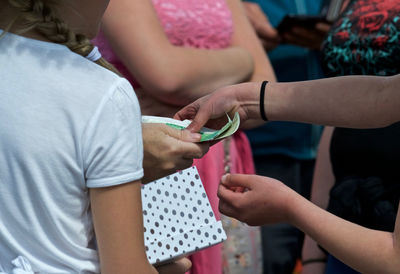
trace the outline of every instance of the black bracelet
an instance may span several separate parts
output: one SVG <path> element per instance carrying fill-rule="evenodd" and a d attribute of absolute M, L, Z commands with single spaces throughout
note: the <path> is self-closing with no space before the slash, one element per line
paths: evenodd
<path fill-rule="evenodd" d="M 261 117 L 264 121 L 268 121 L 268 119 L 265 113 L 264 104 L 265 90 L 266 84 L 267 86 L 268 81 L 263 81 L 261 85 L 260 92 L 260 111 Z"/>
<path fill-rule="evenodd" d="M 327 262 L 327 258 L 313 258 L 311 259 L 307 259 L 302 261 L 302 265 L 304 265 L 312 263 L 325 263 Z"/>

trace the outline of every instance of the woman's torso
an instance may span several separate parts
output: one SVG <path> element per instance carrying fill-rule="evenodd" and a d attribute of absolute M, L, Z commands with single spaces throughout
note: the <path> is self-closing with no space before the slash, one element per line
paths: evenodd
<path fill-rule="evenodd" d="M 334 25 L 323 45 L 323 62 L 326 74 L 330 76 L 355 75 L 359 74 L 368 75 L 391 75 L 400 73 L 400 35 L 400 2 L 395 0 L 360 0 L 351 2 L 340 19 Z M 338 185 L 348 185 L 347 191 L 343 188 L 344 192 L 354 191 L 359 199 L 353 198 L 354 203 L 346 206 L 353 208 L 354 212 L 360 212 L 364 199 L 374 199 L 370 191 L 377 193 L 382 188 L 382 197 L 375 197 L 378 203 L 383 199 L 389 199 L 394 206 L 389 212 L 396 211 L 399 197 L 400 177 L 396 167 L 400 164 L 400 122 L 389 127 L 381 129 L 368 129 L 367 130 L 335 128 L 331 142 L 331 155 L 332 165 L 337 184 L 331 194 L 331 201 L 333 196 L 341 196 Z M 352 220 L 363 225 L 375 228 L 380 227 L 363 220 Z M 379 209 L 371 207 L 371 212 Z M 394 217 L 391 226 L 394 226 Z"/>
<path fill-rule="evenodd" d="M 177 46 L 207 49 L 216 49 L 229 47 L 230 45 L 233 32 L 233 23 L 231 13 L 225 0 L 152 0 L 153 4 L 159 19 L 170 43 Z M 152 97 L 129 72 L 125 65 L 118 58 L 113 51 L 101 32 L 95 40 L 105 58 L 118 68 L 127 79 L 133 84 L 141 105 L 142 113 L 148 115 L 171 116 L 182 106 L 174 106 L 168 105 Z"/>

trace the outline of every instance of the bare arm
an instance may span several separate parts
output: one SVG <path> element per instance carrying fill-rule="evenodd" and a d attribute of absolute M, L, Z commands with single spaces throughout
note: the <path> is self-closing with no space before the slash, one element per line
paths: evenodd
<path fill-rule="evenodd" d="M 387 126 L 400 120 L 400 92 L 398 92 L 398 87 L 400 83 L 400 75 L 388 77 L 366 76 L 349 76 L 337 78 L 331 78 L 320 80 L 282 84 L 274 90 L 274 84 L 267 88 L 265 101 L 267 108 L 267 114 L 270 119 L 275 120 L 281 120 L 298 121 L 345 127 L 359 128 L 380 127 Z"/>
<path fill-rule="evenodd" d="M 251 77 L 250 81 L 261 81 L 263 80 L 276 81 L 276 78 L 268 57 L 258 36 L 246 15 L 246 11 L 241 0 L 226 0 L 231 10 L 233 18 L 234 26 L 234 32 L 232 42 L 232 46 L 238 46 L 242 48 L 247 49 L 251 54 L 253 58 L 254 62 L 254 71 Z"/>
<path fill-rule="evenodd" d="M 144 247 L 144 243 L 141 198 L 140 192 L 141 186 L 140 181 L 134 182 L 106 188 L 94 188 L 90 189 L 91 208 L 93 216 L 93 220 L 97 239 L 100 258 L 101 272 L 104 274 L 152 273 L 157 273 L 155 269 L 150 265 L 147 259 Z"/>
<path fill-rule="evenodd" d="M 330 155 L 329 151 L 331 138 L 333 130 L 333 127 L 325 127 L 319 145 L 312 185 L 311 197 L 311 201 L 318 206 L 324 209 L 327 209 L 329 198 L 329 193 L 334 183 L 334 177 L 330 160 Z M 305 261 L 312 259 L 322 259 L 327 258 L 325 254 L 318 245 L 319 244 L 306 234 L 305 236 L 302 253 L 302 260 Z M 302 270 L 302 274 L 306 274 L 308 273 L 313 274 L 324 273 L 325 266 L 325 262 L 323 260 L 303 265 Z"/>
<path fill-rule="evenodd" d="M 398 211 L 394 233 L 372 230 L 344 220 L 329 213 L 307 201 L 298 197 L 297 201 L 292 204 L 296 208 L 292 208 L 292 223 L 318 242 L 328 251 L 346 264 L 363 273 L 399 273 L 400 265 L 400 244 L 399 240 L 400 234 L 400 211 Z"/>
<path fill-rule="evenodd" d="M 117 54 L 144 89 L 157 99 L 166 103 L 181 106 L 209 93 L 219 87 L 248 80 L 253 71 L 253 62 L 250 54 L 244 49 L 234 47 L 218 50 L 198 49 L 173 46 L 168 40 L 160 23 L 150 0 L 115 0 L 110 3 L 103 20 L 103 31 Z"/>
<path fill-rule="evenodd" d="M 400 75 L 388 77 L 368 76 L 350 76 L 300 82 L 286 83 L 269 83 L 266 87 L 264 102 L 266 115 L 270 120 L 292 121 L 355 128 L 364 128 L 385 127 L 400 120 L 400 93 L 398 89 L 400 82 Z M 260 89 L 261 83 L 251 82 L 230 86 L 219 89 L 209 96 L 200 99 L 185 107 L 175 115 L 175 119 L 193 119 L 192 124 L 187 128 L 196 133 L 206 122 L 210 126 L 220 125 L 225 117 L 225 112 L 232 113 L 238 111 L 243 123 L 251 119 L 257 119 L 262 123 L 260 112 Z"/>
<path fill-rule="evenodd" d="M 224 214 L 234 217 L 251 225 L 285 222 L 293 224 L 307 234 L 333 255 L 351 267 L 363 273 L 399 273 L 400 265 L 400 208 L 398 212 L 394 233 L 372 230 L 344 220 L 320 208 L 292 190 L 282 183 L 271 178 L 253 175 L 234 174 L 225 176 L 222 180 L 218 193 L 220 200 L 220 211 Z M 236 187 L 246 188 L 246 192 L 235 192 Z"/>

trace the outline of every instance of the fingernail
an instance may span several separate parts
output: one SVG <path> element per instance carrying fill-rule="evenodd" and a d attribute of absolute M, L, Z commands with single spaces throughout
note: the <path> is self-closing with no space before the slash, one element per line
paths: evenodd
<path fill-rule="evenodd" d="M 190 132 L 190 137 L 195 141 L 200 141 L 201 138 L 201 134 L 199 133 L 194 133 Z"/>
<path fill-rule="evenodd" d="M 224 174 L 221 179 L 221 182 L 225 182 L 227 178 L 229 175 L 230 174 Z"/>

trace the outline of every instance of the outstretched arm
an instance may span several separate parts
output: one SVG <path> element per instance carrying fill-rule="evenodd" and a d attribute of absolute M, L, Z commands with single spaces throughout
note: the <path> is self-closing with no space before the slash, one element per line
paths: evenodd
<path fill-rule="evenodd" d="M 233 217 L 252 225 L 285 222 L 293 224 L 315 240 L 328 251 L 336 257 L 353 268 L 363 273 L 398 273 L 400 268 L 400 210 L 397 215 L 396 224 L 394 233 L 380 231 L 368 229 L 342 219 L 318 207 L 280 182 L 271 178 L 252 175 L 244 175 L 237 174 L 224 176 L 218 192 L 220 200 L 220 212 Z M 235 192 L 236 187 L 246 188 L 247 192 Z"/>
<path fill-rule="evenodd" d="M 332 169 L 330 158 L 330 144 L 332 135 L 334 128 L 330 127 L 325 127 L 320 140 L 313 178 L 312 184 L 311 197 L 309 200 L 324 210 L 328 207 L 329 193 L 334 184 L 335 178 Z M 302 270 L 302 274 L 321 274 L 325 272 L 326 255 L 318 245 L 319 244 L 308 235 L 305 235 L 302 253 L 302 261 L 315 260 L 313 263 L 303 264 Z"/>
<path fill-rule="evenodd" d="M 385 127 L 400 120 L 400 93 L 398 89 L 400 82 L 400 75 L 388 77 L 368 76 L 350 76 L 300 82 L 286 83 L 270 83 L 266 86 L 264 102 L 266 115 L 270 121 L 292 121 L 355 128 L 364 128 Z M 210 126 L 219 126 L 226 112 L 231 113 L 238 111 L 243 122 L 252 119 L 257 119 L 261 124 L 260 107 L 260 83 L 253 82 L 230 86 L 219 89 L 209 96 L 200 99 L 185 107 L 174 116 L 178 119 L 192 119 L 193 123 L 188 127 L 191 131 L 195 132 L 208 122 Z"/>

